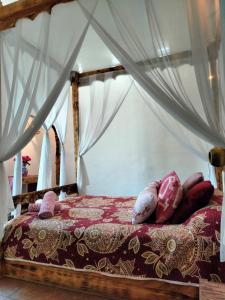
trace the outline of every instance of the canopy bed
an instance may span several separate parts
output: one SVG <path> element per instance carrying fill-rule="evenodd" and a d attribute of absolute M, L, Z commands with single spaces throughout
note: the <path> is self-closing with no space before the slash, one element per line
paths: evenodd
<path fill-rule="evenodd" d="M 203 278 L 215 281 L 225 281 L 224 274 L 225 264 L 220 262 L 219 255 L 219 238 L 221 211 L 221 204 L 214 201 L 204 208 L 199 210 L 186 221 L 179 225 L 164 225 L 147 223 L 135 225 L 131 225 L 132 210 L 136 197 L 127 197 L 121 198 L 71 195 L 61 202 L 61 211 L 57 212 L 53 218 L 45 220 L 40 220 L 36 212 L 27 212 L 9 222 L 6 228 L 3 243 L 4 260 L 2 262 L 2 275 L 14 278 L 21 278 L 21 272 L 24 280 L 52 284 L 68 288 L 79 289 L 102 294 L 111 299 L 147 299 L 158 296 L 165 299 L 198 299 L 198 293 L 199 279 Z M 47 190 L 14 197 L 15 203 L 28 203 L 33 202 L 44 194 Z M 62 187 L 68 194 L 77 192 L 76 185 Z M 59 193 L 60 187 L 55 190 Z"/>
<path fill-rule="evenodd" d="M 36 213 L 26 213 L 28 204 L 43 196 L 47 190 L 14 197 L 14 204 L 22 203 L 23 214 L 8 224 L 3 244 L 4 254 L 4 260 L 2 266 L 4 276 L 19 278 L 22 271 L 24 279 L 42 283 L 55 284 L 68 288 L 83 289 L 102 294 L 106 297 L 118 297 L 126 299 L 148 299 L 159 295 L 164 299 L 198 299 L 199 278 L 225 281 L 223 277 L 225 265 L 219 261 L 219 239 L 221 204 L 213 203 L 194 214 L 182 225 L 163 225 L 149 224 L 131 225 L 131 212 L 135 201 L 135 197 L 120 198 L 72 195 L 62 202 L 62 211 L 47 221 L 39 220 Z M 74 110 L 74 129 L 79 123 L 78 92 L 79 77 L 83 78 L 89 75 L 72 72 L 71 76 Z M 221 168 L 224 164 L 224 153 L 219 151 L 210 151 L 210 162 L 215 166 Z M 77 184 L 63 187 L 67 194 L 73 193 L 78 194 Z M 91 72 L 102 73 L 114 71 L 114 68 L 110 68 Z M 75 140 L 79 139 L 79 131 L 75 130 Z M 52 189 L 58 193 L 61 187 Z M 222 179 L 218 175 L 218 183 Z"/>
<path fill-rule="evenodd" d="M 84 163 L 82 157 L 101 137 L 118 111 L 133 81 L 122 90 L 108 116 L 102 115 L 101 121 L 86 123 L 89 130 L 94 123 L 94 132 L 79 137 L 79 113 L 78 88 L 84 78 L 103 73 L 106 78 L 112 80 L 114 71 L 129 72 L 140 86 L 158 103 L 184 126 L 209 143 L 224 147 L 223 111 L 223 92 L 219 90 L 218 59 L 223 59 L 223 55 L 219 56 L 219 48 L 222 44 L 222 55 L 224 27 L 220 36 L 218 29 L 218 1 L 212 3 L 201 12 L 202 1 L 188 1 L 188 25 L 190 40 L 185 51 L 169 54 L 164 44 L 158 25 L 153 1 L 142 1 L 140 7 L 146 9 L 147 19 L 152 38 L 151 43 L 153 53 L 146 50 L 146 43 L 139 40 L 140 30 L 135 33 L 129 31 L 129 19 L 113 0 L 96 2 L 71 1 L 70 15 L 64 22 L 72 32 L 67 31 L 68 39 L 60 31 L 60 24 L 57 24 L 57 9 L 50 15 L 43 13 L 32 22 L 22 20 L 17 23 L 15 30 L 3 32 L 1 36 L 1 46 L 2 70 L 7 106 L 3 111 L 3 117 L 0 121 L 1 129 L 0 134 L 1 144 L 5 145 L 0 150 L 0 192 L 3 198 L 3 208 L 0 212 L 0 219 L 3 254 L 1 267 L 3 276 L 21 278 L 32 281 L 58 285 L 69 288 L 78 288 L 100 293 L 109 298 L 148 299 L 153 296 L 162 299 L 197 299 L 200 278 L 225 282 L 224 273 L 225 263 L 220 261 L 220 255 L 224 262 L 224 232 L 219 238 L 220 224 L 224 222 L 225 217 L 221 215 L 221 203 L 212 203 L 198 211 L 182 224 L 176 225 L 141 224 L 137 225 L 130 225 L 131 212 L 135 199 L 131 197 L 125 198 L 78 196 L 83 187 Z M 58 193 L 62 191 L 76 193 L 61 202 L 62 208 L 53 218 L 46 221 L 39 220 L 36 213 L 26 212 L 26 204 L 33 202 L 45 193 L 50 184 L 47 177 L 49 160 L 48 146 L 49 142 L 48 129 L 55 121 L 64 102 L 64 85 L 67 80 L 67 90 L 69 74 L 72 85 L 74 120 L 75 162 L 76 162 L 77 184 L 66 186 L 62 175 L 60 182 L 61 187 L 51 189 Z M 14 197 L 14 205 L 7 184 L 7 178 L 3 162 L 17 154 L 16 171 L 19 195 L 21 179 L 21 150 L 43 123 L 46 131 L 43 148 L 42 171 L 38 192 Z M 74 72 L 70 73 L 90 24 L 124 66 L 82 73 Z M 199 88 L 202 107 L 198 108 L 185 91 L 177 66 L 187 62 L 193 64 Z M 3 228 L 7 222 L 8 212 L 17 204 L 22 204 L 22 214 L 8 223 L 3 238 Z M 110 13 L 120 35 L 118 39 L 115 30 L 110 31 L 110 24 L 106 23 L 104 11 L 106 16 Z M 212 10 L 214 14 L 209 26 L 213 24 L 209 36 L 204 26 Z M 31 112 L 36 113 L 32 124 L 25 130 L 27 120 Z M 215 70 L 216 83 L 208 83 L 208 75 Z M 29 37 L 29 28 L 39 30 L 38 37 Z M 224 165 L 224 160 L 218 164 L 212 161 L 220 173 Z M 62 134 L 61 141 L 61 162 L 64 154 L 64 139 Z M 44 9 L 49 9 L 56 1 L 48 1 Z M 24 59 L 30 67 L 22 72 Z M 132 13 L 135 18 L 135 2 L 134 2 Z M 10 26 L 4 23 L 1 28 L 5 29 Z M 201 47 L 195 47 L 201 38 Z M 149 99 L 144 96 L 145 102 L 149 105 Z M 62 47 L 61 37 L 66 38 Z M 107 102 L 105 100 L 102 111 L 106 108 Z M 6 63 L 12 66 L 7 71 Z M 4 106 L 1 94 L 1 109 Z M 9 109 L 14 104 L 15 112 Z M 55 49 L 63 49 L 59 54 Z M 30 15 L 32 10 L 22 16 Z"/>

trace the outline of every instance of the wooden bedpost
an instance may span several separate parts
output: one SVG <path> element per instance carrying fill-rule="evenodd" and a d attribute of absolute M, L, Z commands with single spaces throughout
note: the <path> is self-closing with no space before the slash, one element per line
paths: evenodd
<path fill-rule="evenodd" d="M 59 185 L 60 179 L 60 161 L 61 157 L 60 152 L 60 145 L 59 138 L 55 127 L 53 124 L 52 128 L 54 132 L 55 136 L 56 148 L 56 159 L 55 163 L 56 167 L 56 185 Z"/>
<path fill-rule="evenodd" d="M 216 118 L 216 126 L 219 133 L 220 127 L 220 106 L 218 76 L 218 58 L 221 41 L 221 27 L 220 23 L 219 14 L 217 16 L 215 25 L 216 29 L 216 34 L 215 41 L 211 43 L 208 47 L 209 66 L 210 70 L 208 79 L 210 80 L 215 108 Z M 223 172 L 225 164 L 225 149 L 220 147 L 215 147 L 209 151 L 209 161 L 215 169 L 215 175 L 217 183 L 217 188 L 222 191 L 225 189 L 223 186 L 222 172 Z M 214 4 L 219 6 L 219 2 Z M 219 10 L 219 7 L 216 8 Z"/>
<path fill-rule="evenodd" d="M 79 74 L 75 71 L 71 71 L 70 80 L 71 80 L 72 94 L 72 98 L 73 116 L 74 134 L 74 147 L 75 165 L 75 173 L 77 176 L 77 166 L 78 156 L 79 138 L 79 103 L 78 88 Z"/>
<path fill-rule="evenodd" d="M 216 147 L 212 149 L 211 149 L 209 153 L 209 161 L 215 169 L 215 173 L 217 184 L 217 188 L 221 190 L 222 192 L 224 189 L 222 179 L 222 174 L 225 164 L 225 150 L 224 148 Z"/>

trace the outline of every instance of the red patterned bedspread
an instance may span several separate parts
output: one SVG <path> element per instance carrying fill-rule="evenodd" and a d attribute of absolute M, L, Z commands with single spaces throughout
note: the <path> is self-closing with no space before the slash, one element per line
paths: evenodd
<path fill-rule="evenodd" d="M 130 197 L 122 198 L 80 196 L 66 199 L 62 204 L 64 209 L 49 220 L 40 220 L 36 213 L 28 213 L 15 219 L 7 226 L 3 244 L 4 256 L 5 260 L 24 260 L 47 264 L 51 264 L 77 270 L 89 270 L 116 275 L 133 277 L 137 279 L 152 278 L 175 281 L 198 283 L 200 278 L 225 282 L 225 263 L 219 263 L 219 237 L 221 205 L 212 205 L 198 211 L 182 225 L 159 225 L 153 224 L 131 225 L 131 214 L 135 198 Z"/>

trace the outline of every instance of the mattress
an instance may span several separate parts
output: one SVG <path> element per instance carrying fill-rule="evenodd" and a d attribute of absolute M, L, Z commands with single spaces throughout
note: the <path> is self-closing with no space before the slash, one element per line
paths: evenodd
<path fill-rule="evenodd" d="M 136 225 L 131 225 L 132 208 L 135 201 L 135 197 L 122 197 L 118 198 L 89 196 L 69 197 L 62 202 L 62 210 L 49 220 L 39 220 L 37 213 L 27 213 L 13 220 L 7 225 L 3 242 L 4 260 L 29 261 L 40 264 L 49 264 L 67 269 L 97 272 L 108 275 L 126 277 L 143 280 L 148 279 L 155 279 L 169 281 L 173 281 L 195 285 L 199 283 L 199 278 L 204 278 L 209 280 L 225 282 L 225 263 L 219 263 L 219 250 L 221 206 L 214 204 L 197 211 L 185 223 L 178 225 L 160 225 L 147 223 Z"/>

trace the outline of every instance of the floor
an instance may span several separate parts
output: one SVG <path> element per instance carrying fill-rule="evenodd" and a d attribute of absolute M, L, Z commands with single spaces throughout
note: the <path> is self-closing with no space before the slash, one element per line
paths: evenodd
<path fill-rule="evenodd" d="M 218 283 L 214 282 L 210 282 L 206 280 L 201 280 L 200 285 L 200 300 L 224 300 L 225 298 L 225 284 Z"/>
<path fill-rule="evenodd" d="M 13 279 L 5 278 L 0 278 L 0 300 L 58 300 L 98 300 L 108 300 L 104 297 L 100 297 L 83 292 L 76 292 L 54 287 L 50 287 L 38 284 Z"/>

